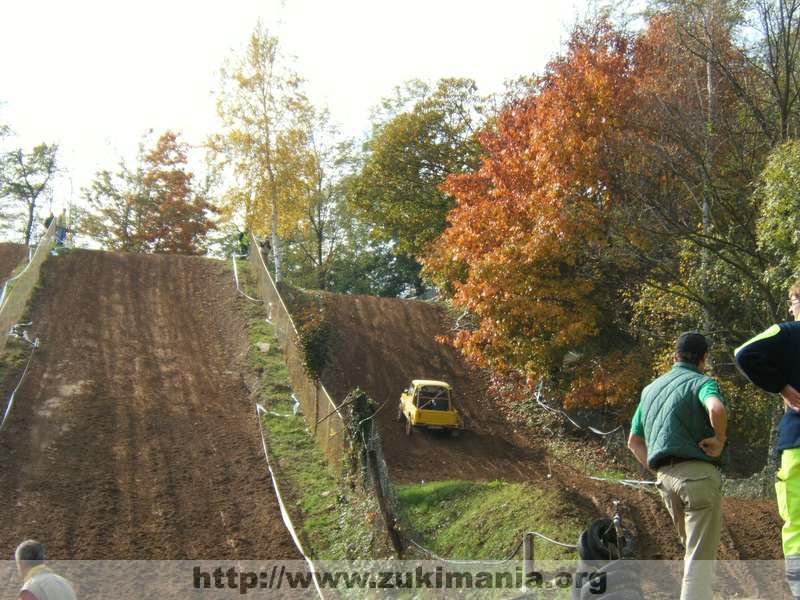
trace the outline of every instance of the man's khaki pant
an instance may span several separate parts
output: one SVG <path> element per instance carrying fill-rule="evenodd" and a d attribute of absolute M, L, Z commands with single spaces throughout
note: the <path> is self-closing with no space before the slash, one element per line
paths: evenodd
<path fill-rule="evenodd" d="M 657 475 L 657 486 L 675 525 L 685 549 L 684 566 L 681 600 L 711 600 L 721 528 L 721 489 L 722 483 L 720 471 L 714 465 L 702 461 L 690 460 L 659 468 Z"/>

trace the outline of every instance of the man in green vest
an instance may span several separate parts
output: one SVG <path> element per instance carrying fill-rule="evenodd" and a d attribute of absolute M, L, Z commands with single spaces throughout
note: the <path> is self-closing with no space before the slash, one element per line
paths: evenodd
<path fill-rule="evenodd" d="M 711 600 L 716 557 L 721 529 L 721 467 L 726 457 L 726 435 L 727 417 L 720 390 L 715 380 L 703 374 L 708 354 L 707 338 L 697 332 L 684 332 L 677 341 L 673 368 L 645 387 L 632 421 L 628 446 L 640 463 L 657 474 L 656 484 L 685 548 L 684 569 L 681 600 Z"/>

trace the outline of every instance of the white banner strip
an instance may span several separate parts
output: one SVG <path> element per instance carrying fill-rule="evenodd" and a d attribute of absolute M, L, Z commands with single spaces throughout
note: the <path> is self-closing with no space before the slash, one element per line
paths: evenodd
<path fill-rule="evenodd" d="M 243 296 L 251 301 L 260 303 L 263 301 L 258 299 L 251 297 L 244 292 L 240 287 L 237 264 L 236 261 L 237 257 L 241 256 L 233 252 L 232 257 L 233 268 L 235 281 L 237 291 Z"/>
<path fill-rule="evenodd" d="M 294 542 L 307 564 L 312 575 L 316 590 L 320 598 L 324 600 L 318 581 L 316 572 L 313 563 L 306 554 L 297 535 L 289 514 L 286 508 L 274 473 L 272 469 L 266 442 L 261 421 L 260 414 L 269 414 L 260 404 L 256 403 L 256 413 L 263 449 L 267 464 L 268 469 L 284 523 Z"/>
<path fill-rule="evenodd" d="M 0 421 L 0 431 L 2 431 L 10 414 L 14 401 L 16 393 L 21 387 L 30 366 L 34 354 L 39 343 L 32 344 L 31 353 L 18 383 L 10 396 L 5 410 L 3 416 L 2 421 Z"/>

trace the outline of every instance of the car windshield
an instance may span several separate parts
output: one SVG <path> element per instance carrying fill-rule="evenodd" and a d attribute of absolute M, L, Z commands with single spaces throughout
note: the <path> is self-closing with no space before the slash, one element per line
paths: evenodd
<path fill-rule="evenodd" d="M 418 397 L 418 408 L 422 410 L 434 410 L 445 411 L 449 410 L 449 390 L 445 388 L 433 386 L 423 386 L 419 388 Z"/>

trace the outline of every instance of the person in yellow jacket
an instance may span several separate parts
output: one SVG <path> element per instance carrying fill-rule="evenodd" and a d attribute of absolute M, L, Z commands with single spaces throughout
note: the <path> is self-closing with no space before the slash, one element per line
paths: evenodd
<path fill-rule="evenodd" d="M 775 487 L 779 513 L 783 520 L 782 539 L 787 581 L 795 599 L 800 600 L 800 280 L 789 289 L 788 308 L 794 320 L 775 324 L 746 342 L 736 349 L 735 358 L 737 366 L 755 386 L 769 393 L 779 394 L 785 406 L 785 412 L 778 426 L 776 450 L 780 458 L 780 468 L 777 473 Z"/>

